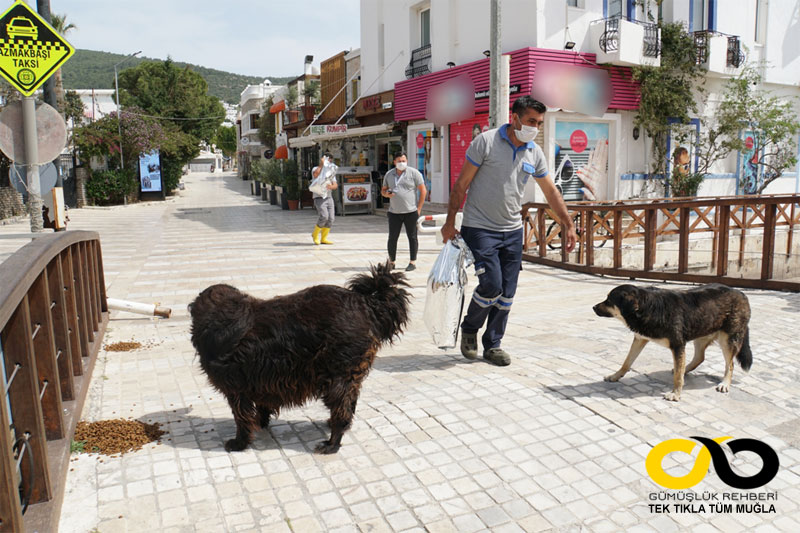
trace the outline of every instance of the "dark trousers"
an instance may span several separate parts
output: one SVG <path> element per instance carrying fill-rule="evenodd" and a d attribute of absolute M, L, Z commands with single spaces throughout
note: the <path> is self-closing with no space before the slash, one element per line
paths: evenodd
<path fill-rule="evenodd" d="M 506 232 L 499 232 L 469 227 L 461 227 L 461 234 L 475 258 L 475 269 L 479 284 L 476 288 L 461 327 L 465 333 L 476 333 L 486 321 L 486 329 L 482 337 L 482 342 L 484 349 L 499 347 L 505 331 L 510 310 L 516 290 L 522 257 L 523 229 Z"/>
<path fill-rule="evenodd" d="M 397 242 L 403 225 L 405 228 L 409 243 L 410 255 L 410 261 L 416 261 L 418 249 L 417 228 L 417 220 L 419 215 L 416 210 L 408 213 L 398 214 L 389 212 L 387 215 L 389 226 L 389 235 L 387 244 L 389 257 L 392 262 L 396 260 Z"/>

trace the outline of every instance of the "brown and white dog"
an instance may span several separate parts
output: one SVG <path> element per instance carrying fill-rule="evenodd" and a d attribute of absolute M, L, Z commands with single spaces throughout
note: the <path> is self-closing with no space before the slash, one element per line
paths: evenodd
<path fill-rule="evenodd" d="M 718 284 L 711 284 L 683 291 L 621 285 L 610 291 L 606 300 L 592 307 L 597 316 L 618 318 L 634 333 L 634 339 L 623 365 L 616 373 L 605 377 L 606 381 L 616 382 L 625 375 L 646 344 L 651 341 L 669 348 L 672 352 L 674 361 L 673 390 L 664 394 L 665 400 L 679 401 L 684 381 L 684 374 L 693 370 L 704 361 L 705 349 L 716 340 L 722 349 L 726 364 L 725 373 L 721 383 L 717 387 L 718 392 L 728 392 L 731 385 L 734 356 L 744 370 L 748 371 L 752 363 L 752 355 L 749 344 L 749 331 L 750 307 L 746 296 L 740 291 Z M 694 359 L 686 365 L 685 346 L 690 341 L 694 342 Z"/>

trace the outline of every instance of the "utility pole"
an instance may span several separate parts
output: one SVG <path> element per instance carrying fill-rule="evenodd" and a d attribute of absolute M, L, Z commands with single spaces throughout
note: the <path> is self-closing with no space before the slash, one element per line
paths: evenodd
<path fill-rule="evenodd" d="M 500 0 L 491 0 L 490 10 L 490 87 L 489 128 L 497 128 L 505 122 L 503 108 L 508 108 L 508 101 L 502 102 L 501 97 L 501 23 Z"/>
<path fill-rule="evenodd" d="M 38 233 L 43 231 L 42 203 L 38 158 L 38 139 L 36 121 L 36 114 L 35 97 L 26 95 L 22 100 L 22 107 L 24 142 L 26 167 L 26 175 L 31 233 Z"/>

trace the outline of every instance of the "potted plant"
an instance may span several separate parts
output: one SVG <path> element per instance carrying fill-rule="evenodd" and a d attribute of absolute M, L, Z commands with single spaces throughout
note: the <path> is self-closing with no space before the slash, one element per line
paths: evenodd
<path fill-rule="evenodd" d="M 285 96 L 286 106 L 286 110 L 284 111 L 286 118 L 286 123 L 293 123 L 300 120 L 300 111 L 296 108 L 298 101 L 298 93 L 296 85 L 288 88 Z"/>
<path fill-rule="evenodd" d="M 705 176 L 700 173 L 685 173 L 680 171 L 680 169 L 674 169 L 671 176 L 669 183 L 672 197 L 692 197 L 696 196 L 700 186 Z"/>
<path fill-rule="evenodd" d="M 283 162 L 283 179 L 284 195 L 287 201 L 288 209 L 297 211 L 301 192 L 297 169 L 297 163 L 292 160 L 287 160 Z"/>
<path fill-rule="evenodd" d="M 319 81 L 315 80 L 310 80 L 305 86 L 303 90 L 303 95 L 305 100 L 302 109 L 305 121 L 309 123 L 313 121 L 316 109 L 314 102 L 318 100 L 320 87 Z"/>

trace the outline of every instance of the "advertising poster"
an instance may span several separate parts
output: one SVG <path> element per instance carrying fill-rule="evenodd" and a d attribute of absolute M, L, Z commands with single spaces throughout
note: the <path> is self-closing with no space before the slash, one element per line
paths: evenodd
<path fill-rule="evenodd" d="M 162 187 L 161 176 L 160 155 L 158 150 L 154 150 L 148 153 L 144 153 L 140 154 L 139 158 L 140 192 L 162 192 Z"/>
<path fill-rule="evenodd" d="M 746 151 L 741 153 L 740 162 L 740 168 L 739 191 L 742 194 L 753 194 L 757 191 L 761 181 L 759 158 L 759 145 L 757 133 L 753 131 L 744 131 L 744 136 Z"/>
<path fill-rule="evenodd" d="M 427 190 L 426 202 L 430 200 L 431 188 L 431 176 L 432 172 L 431 151 L 431 131 L 420 131 L 416 137 L 416 146 L 417 162 L 416 167 L 423 176 L 424 183 Z"/>
<path fill-rule="evenodd" d="M 357 174 L 343 177 L 343 204 L 368 204 L 372 201 L 371 194 L 371 187 L 370 176 L 367 174 Z"/>
<path fill-rule="evenodd" d="M 554 180 L 566 201 L 574 201 L 595 199 L 602 200 L 606 198 L 608 166 L 608 147 L 609 127 L 608 123 L 563 121 L 557 120 L 555 130 L 555 162 L 552 171 Z"/>
<path fill-rule="evenodd" d="M 477 115 L 470 119 L 458 122 L 450 125 L 450 185 L 451 189 L 458 177 L 465 161 L 466 152 L 472 140 L 481 133 L 488 130 L 488 114 Z"/>

